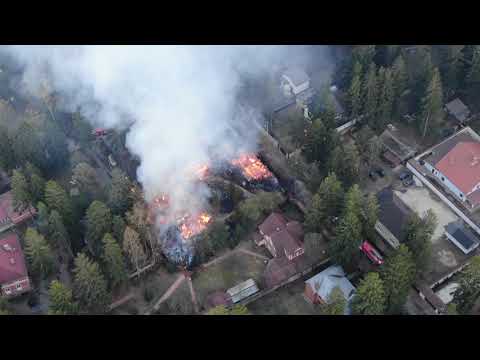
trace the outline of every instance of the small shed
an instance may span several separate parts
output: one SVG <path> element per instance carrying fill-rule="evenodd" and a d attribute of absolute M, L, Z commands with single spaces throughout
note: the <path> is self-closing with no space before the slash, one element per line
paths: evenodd
<path fill-rule="evenodd" d="M 450 241 L 454 244 L 465 254 L 467 254 L 475 250 L 479 245 L 479 241 L 475 235 L 469 230 L 462 225 L 460 221 L 448 223 L 445 230 L 445 234 Z"/>
<path fill-rule="evenodd" d="M 462 123 L 463 123 L 469 120 L 470 114 L 471 114 L 469 109 L 458 97 L 445 105 L 445 110 L 458 121 Z"/>
<path fill-rule="evenodd" d="M 258 292 L 259 290 L 257 285 L 253 279 L 249 279 L 227 290 L 227 293 L 230 297 L 233 303 L 237 303 L 242 300 Z"/>
<path fill-rule="evenodd" d="M 402 162 L 407 160 L 415 155 L 415 150 L 403 142 L 389 130 L 385 130 L 379 137 L 385 150 L 384 157 L 389 161 L 396 163 L 397 161 Z"/>

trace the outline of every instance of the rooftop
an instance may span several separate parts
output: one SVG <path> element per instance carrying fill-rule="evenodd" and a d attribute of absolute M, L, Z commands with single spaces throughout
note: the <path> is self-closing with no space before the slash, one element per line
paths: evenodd
<path fill-rule="evenodd" d="M 15 233 L 9 233 L 0 238 L 0 284 L 10 283 L 28 276 L 28 274 L 22 249 L 18 237 Z"/>
<path fill-rule="evenodd" d="M 450 102 L 445 105 L 445 108 L 446 106 L 448 112 L 454 116 L 457 120 L 462 121 L 462 122 L 467 120 L 470 115 L 470 112 L 467 106 L 458 98 L 456 98 Z"/>
<path fill-rule="evenodd" d="M 412 212 L 395 193 L 393 189 L 389 188 L 385 188 L 377 194 L 377 197 L 379 205 L 379 209 L 378 220 L 396 237 L 399 242 L 403 242 L 405 235 L 403 229 L 408 220 L 409 217 Z"/>
<path fill-rule="evenodd" d="M 478 238 L 469 230 L 463 226 L 461 220 L 456 222 L 452 222 L 447 225 L 445 230 L 467 251 L 468 251 L 478 246 L 479 242 Z"/>
<path fill-rule="evenodd" d="M 289 78 L 295 86 L 298 86 L 310 80 L 307 74 L 301 69 L 297 67 L 293 67 L 285 70 L 283 74 L 285 76 Z"/>
<path fill-rule="evenodd" d="M 394 134 L 388 130 L 386 130 L 380 135 L 380 139 L 386 148 L 396 156 L 402 161 L 403 161 L 415 154 L 415 150 L 403 142 Z"/>
<path fill-rule="evenodd" d="M 350 302 L 355 292 L 355 288 L 346 277 L 346 274 L 341 266 L 331 266 L 306 281 L 320 298 L 326 301 L 328 298 L 332 290 L 336 287 L 340 288 L 347 302 Z M 345 310 L 345 314 L 349 314 L 350 310 L 348 304 Z"/>
<path fill-rule="evenodd" d="M 28 209 L 20 209 L 19 207 L 15 208 L 13 205 L 13 195 L 11 191 L 8 191 L 0 196 L 0 228 L 7 224 L 12 223 L 17 224 L 29 218 L 34 214 L 36 210 L 32 206 Z"/>

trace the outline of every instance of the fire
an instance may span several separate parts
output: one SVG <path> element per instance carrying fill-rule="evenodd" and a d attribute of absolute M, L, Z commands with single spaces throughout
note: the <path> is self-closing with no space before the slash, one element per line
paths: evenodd
<path fill-rule="evenodd" d="M 148 218 L 149 222 L 153 223 L 155 216 L 156 213 L 166 210 L 170 205 L 170 200 L 168 195 L 164 194 L 163 194 L 154 198 L 152 202 L 149 204 L 148 211 Z M 163 216 L 160 222 L 162 223 L 166 223 L 166 220 Z"/>
<path fill-rule="evenodd" d="M 271 177 L 273 176 L 266 166 L 253 154 L 243 154 L 238 158 L 231 161 L 232 164 L 241 168 L 244 175 L 248 180 L 259 180 Z"/>
<path fill-rule="evenodd" d="M 207 213 L 203 212 L 195 216 L 186 215 L 185 217 L 181 219 L 182 223 L 180 227 L 180 231 L 183 238 L 187 239 L 200 233 L 205 230 L 212 219 L 212 216 Z"/>

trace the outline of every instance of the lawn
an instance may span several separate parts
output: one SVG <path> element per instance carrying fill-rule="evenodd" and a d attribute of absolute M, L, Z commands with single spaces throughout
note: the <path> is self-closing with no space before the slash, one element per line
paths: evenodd
<path fill-rule="evenodd" d="M 319 308 L 307 302 L 303 296 L 304 288 L 304 281 L 300 279 L 261 298 L 247 305 L 247 307 L 253 315 L 320 315 Z"/>
<path fill-rule="evenodd" d="M 259 284 L 266 265 L 264 263 L 262 259 L 246 254 L 240 253 L 236 253 L 209 267 L 205 270 L 197 273 L 192 277 L 193 285 L 197 295 L 198 301 L 200 306 L 205 304 L 206 299 L 210 293 L 220 290 L 226 290 L 252 277 Z"/>
<path fill-rule="evenodd" d="M 184 280 L 180 285 L 166 301 L 161 305 L 159 309 L 156 313 L 158 315 L 189 315 L 194 314 L 194 308 L 191 295 L 189 286 L 187 280 Z"/>

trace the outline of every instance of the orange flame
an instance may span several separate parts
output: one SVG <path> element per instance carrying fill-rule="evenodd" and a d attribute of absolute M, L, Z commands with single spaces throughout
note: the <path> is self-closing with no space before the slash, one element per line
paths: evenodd
<path fill-rule="evenodd" d="M 244 175 L 248 180 L 259 180 L 271 177 L 273 176 L 266 166 L 253 154 L 243 154 L 238 158 L 231 161 L 232 164 L 241 168 Z"/>
<path fill-rule="evenodd" d="M 183 222 L 180 227 L 180 231 L 183 238 L 187 239 L 200 233 L 205 230 L 212 219 L 212 216 L 207 213 L 203 212 L 195 216 L 191 216 L 189 215 L 185 216 L 182 220 Z"/>

